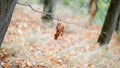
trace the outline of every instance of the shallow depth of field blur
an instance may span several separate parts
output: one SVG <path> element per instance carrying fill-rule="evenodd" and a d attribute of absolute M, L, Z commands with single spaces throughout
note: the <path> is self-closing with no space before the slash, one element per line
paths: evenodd
<path fill-rule="evenodd" d="M 115 31 L 114 33 L 111 40 L 110 44 L 106 46 L 100 47 L 98 43 L 96 43 L 101 30 L 102 26 L 104 22 L 105 16 L 110 3 L 108 0 L 99 0 L 97 14 L 96 14 L 91 26 L 88 25 L 89 20 L 89 16 L 88 9 L 89 0 L 57 0 L 56 14 L 55 15 L 59 18 L 71 23 L 69 23 L 59 22 L 63 24 L 65 29 L 65 32 L 63 36 L 58 38 L 58 40 L 54 40 L 54 36 L 56 29 L 56 23 L 57 25 L 58 21 L 54 20 L 54 23 L 52 27 L 49 26 L 49 22 L 48 24 L 43 23 L 42 18 L 41 20 L 42 14 L 34 11 L 27 6 L 19 5 L 17 4 L 13 14 L 11 22 L 2 45 L 2 50 L 0 53 L 1 57 L 2 56 L 6 55 L 4 59 L 2 59 L 1 64 L 2 65 L 6 65 L 6 67 L 10 65 L 19 65 L 23 68 L 25 67 L 28 68 L 31 66 L 34 68 L 38 68 L 36 67 L 38 66 L 42 68 L 120 68 L 120 37 Z M 43 10 L 43 0 L 18 0 L 20 3 L 29 4 L 35 9 L 41 11 Z"/>

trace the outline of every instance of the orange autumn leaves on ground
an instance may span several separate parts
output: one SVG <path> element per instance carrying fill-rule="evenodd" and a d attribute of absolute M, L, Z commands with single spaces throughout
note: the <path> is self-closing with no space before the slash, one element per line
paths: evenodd
<path fill-rule="evenodd" d="M 54 39 L 57 40 L 58 38 L 59 37 L 63 35 L 64 33 L 64 26 L 60 23 L 58 23 L 56 27 L 56 32 L 54 36 L 55 36 Z"/>
<path fill-rule="evenodd" d="M 10 55 L 6 53 L 1 54 L 0 52 L 0 68 L 23 68 L 24 65 L 24 68 L 49 68 L 43 65 L 32 65 L 34 66 L 29 65 L 29 62 L 25 60 L 21 59 L 21 61 L 20 59 L 18 63 L 12 65 L 9 60 Z M 52 60 L 51 59 L 51 61 L 52 61 Z M 55 62 L 55 61 L 54 60 L 54 62 Z"/>
<path fill-rule="evenodd" d="M 9 61 L 8 57 L 9 59 L 9 55 L 6 53 L 1 54 L 1 51 L 0 53 L 0 64 L 1 67 L 0 68 L 2 67 L 5 68 L 10 68 L 10 64 L 8 63 Z M 1 61 L 4 61 L 6 63 L 2 63 Z"/>
<path fill-rule="evenodd" d="M 24 68 L 49 68 L 49 67 L 42 65 L 32 65 L 34 66 L 29 65 L 29 62 L 23 59 L 19 60 L 18 64 L 17 62 L 16 65 L 11 65 L 9 61 L 9 59 L 10 55 L 6 53 L 2 53 L 4 54 L 0 54 L 0 60 L 3 62 L 0 62 L 0 68 L 2 67 L 5 68 L 23 68 L 24 65 Z M 51 57 L 49 58 L 51 63 L 58 66 L 62 66 L 62 62 L 56 58 L 55 57 Z M 52 68 L 51 66 L 50 68 Z"/>

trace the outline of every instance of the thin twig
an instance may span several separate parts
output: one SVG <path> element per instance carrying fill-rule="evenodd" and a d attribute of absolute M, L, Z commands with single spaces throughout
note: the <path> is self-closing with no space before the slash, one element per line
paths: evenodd
<path fill-rule="evenodd" d="M 56 18 L 58 17 L 54 17 L 49 13 L 48 13 L 34 9 L 30 4 L 25 4 L 18 2 L 17 3 L 17 4 L 25 6 L 27 6 L 33 10 L 33 11 L 44 14 L 51 15 L 54 20 L 60 21 L 64 23 L 77 25 L 77 26 L 81 27 L 79 26 L 86 28 L 88 28 L 84 26 L 79 24 L 66 21 L 62 19 Z"/>
<path fill-rule="evenodd" d="M 28 6 L 30 8 L 34 11 L 40 13 L 44 14 L 51 15 L 53 19 L 59 21 L 60 21 L 66 24 L 73 24 L 80 27 L 84 28 L 85 30 L 90 29 L 88 27 L 75 23 L 66 21 L 62 19 L 60 19 L 56 16 L 54 16 L 56 17 L 52 16 L 52 14 L 48 13 L 38 10 L 34 9 L 30 4 L 26 4 L 18 2 L 16 3 L 19 5 Z M 108 34 L 104 32 L 103 32 L 101 33 Z M 104 37 L 104 39 L 105 39 L 105 38 Z"/>

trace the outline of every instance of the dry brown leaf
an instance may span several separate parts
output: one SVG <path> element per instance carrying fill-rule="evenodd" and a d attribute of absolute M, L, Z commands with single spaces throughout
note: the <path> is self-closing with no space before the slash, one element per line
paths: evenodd
<path fill-rule="evenodd" d="M 28 65 L 27 64 L 25 68 L 30 68 L 32 67 Z"/>
<path fill-rule="evenodd" d="M 48 68 L 48 67 L 41 65 L 40 64 L 39 68 Z"/>
<path fill-rule="evenodd" d="M 3 67 L 6 68 L 10 68 L 10 64 L 6 63 L 4 63 Z"/>
<path fill-rule="evenodd" d="M 54 36 L 55 36 L 54 39 L 57 40 L 60 35 L 61 37 L 64 33 L 64 26 L 60 23 L 58 23 L 56 27 L 56 32 Z"/>
<path fill-rule="evenodd" d="M 3 62 L 8 62 L 10 60 L 8 59 L 9 55 L 5 53 L 0 55 L 0 60 L 5 61 Z"/>
<path fill-rule="evenodd" d="M 54 64 L 59 65 L 61 66 L 62 64 L 59 60 L 54 57 L 53 57 L 51 59 L 50 57 L 50 61 Z"/>

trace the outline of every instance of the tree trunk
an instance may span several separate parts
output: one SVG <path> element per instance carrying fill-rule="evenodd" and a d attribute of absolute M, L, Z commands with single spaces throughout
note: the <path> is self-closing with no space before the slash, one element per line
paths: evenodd
<path fill-rule="evenodd" d="M 120 22 L 119 24 L 120 18 L 120 14 L 117 20 L 116 27 L 116 31 L 118 34 L 119 28 Z"/>
<path fill-rule="evenodd" d="M 56 4 L 56 0 L 44 0 L 44 7 L 43 12 L 46 14 L 43 14 L 42 19 L 45 20 L 52 20 L 54 16 L 55 12 Z"/>
<path fill-rule="evenodd" d="M 97 2 L 97 0 L 90 0 L 89 7 L 90 20 L 88 24 L 91 25 L 92 22 L 96 13 L 98 9 Z"/>
<path fill-rule="evenodd" d="M 12 14 L 17 1 L 18 0 L 0 0 L 0 48 L 3 40 L 8 27 L 11 20 Z"/>
<path fill-rule="evenodd" d="M 114 30 L 116 29 L 116 25 L 118 17 L 120 14 L 120 0 L 112 0 L 109 8 L 106 16 L 102 30 L 100 35 L 98 39 L 98 43 L 99 42 L 101 46 L 104 45 L 109 44 L 110 41 Z"/>

